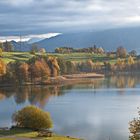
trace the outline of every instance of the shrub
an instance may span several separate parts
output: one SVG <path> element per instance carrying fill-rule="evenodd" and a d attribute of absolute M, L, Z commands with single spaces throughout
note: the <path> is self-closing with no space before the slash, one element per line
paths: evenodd
<path fill-rule="evenodd" d="M 44 112 L 44 111 L 34 106 L 28 106 L 24 108 L 17 112 L 13 115 L 13 121 L 16 125 L 17 127 L 21 127 L 26 128 L 38 130 L 41 129 L 47 129 L 52 127 L 52 121 L 49 113 L 48 112 Z"/>
<path fill-rule="evenodd" d="M 135 118 L 128 124 L 130 124 L 129 131 L 130 129 L 131 137 L 130 135 L 129 140 L 140 140 L 140 117 L 136 118 Z M 138 111 L 139 116 L 140 115 L 140 111 Z"/>

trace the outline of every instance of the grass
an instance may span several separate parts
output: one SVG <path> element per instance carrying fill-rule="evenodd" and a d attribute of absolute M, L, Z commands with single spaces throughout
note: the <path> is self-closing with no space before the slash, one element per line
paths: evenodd
<path fill-rule="evenodd" d="M 33 131 L 25 129 L 12 129 L 10 130 L 0 130 L 0 136 L 8 136 L 22 134 L 27 134 Z"/>
<path fill-rule="evenodd" d="M 16 134 L 17 137 L 23 137 L 30 138 L 34 138 L 38 137 L 38 133 L 36 132 L 25 132 L 27 133 Z"/>
<path fill-rule="evenodd" d="M 40 139 L 43 140 L 78 140 L 75 138 L 70 138 L 59 136 L 55 136 L 53 137 Z"/>
<path fill-rule="evenodd" d="M 104 54 L 102 55 L 98 54 L 86 53 L 74 53 L 66 54 L 52 53 L 48 53 L 45 55 L 49 55 L 64 59 L 64 60 L 68 61 L 83 62 L 88 60 L 89 59 L 93 60 L 93 62 L 97 62 L 101 64 L 105 63 L 103 62 L 106 61 L 107 61 L 111 63 L 111 64 L 115 64 L 117 60 L 117 58 L 115 57 L 108 57 Z M 34 55 L 33 55 L 28 52 L 3 52 L 3 57 L 1 59 L 6 63 L 13 62 L 17 60 L 20 61 L 24 62 L 28 60 L 34 56 Z M 39 55 L 38 52 L 36 55 Z"/>
<path fill-rule="evenodd" d="M 13 138 L 0 138 L 0 140 L 16 140 Z"/>
<path fill-rule="evenodd" d="M 46 140 L 77 140 L 79 139 L 63 136 L 55 135 L 51 137 L 38 137 L 38 132 L 25 129 L 13 129 L 9 130 L 0 130 L 0 137 L 4 137 L 2 138 L 0 138 L 0 140 L 14 140 L 20 138 L 29 138 L 33 139 Z M 10 137 L 11 135 L 11 139 Z"/>
<path fill-rule="evenodd" d="M 102 65 L 104 62 L 105 61 L 107 61 L 112 64 L 115 64 L 117 60 L 117 58 L 113 56 L 111 57 L 106 56 L 106 54 L 101 54 L 103 55 L 99 54 L 85 53 L 77 53 L 63 54 L 56 53 L 52 54 L 49 54 L 55 56 L 59 58 L 61 58 L 68 61 L 68 60 L 70 61 L 83 62 L 88 60 L 89 59 L 93 60 L 93 62 L 97 62 Z"/>
<path fill-rule="evenodd" d="M 13 62 L 17 60 L 20 61 L 26 61 L 33 57 L 35 55 L 33 55 L 28 52 L 3 52 L 2 60 L 6 63 Z"/>

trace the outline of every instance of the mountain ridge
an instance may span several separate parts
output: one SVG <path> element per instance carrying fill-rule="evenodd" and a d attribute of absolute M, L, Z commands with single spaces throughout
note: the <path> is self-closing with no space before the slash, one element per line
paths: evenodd
<path fill-rule="evenodd" d="M 35 43 L 40 47 L 38 48 L 44 48 L 49 52 L 54 52 L 55 48 L 60 47 L 68 47 L 79 48 L 92 47 L 93 45 L 97 45 L 98 47 L 102 47 L 107 51 L 112 51 L 116 50 L 117 47 L 122 46 L 126 48 L 129 51 L 133 50 L 133 49 L 139 52 L 140 52 L 140 27 L 133 27 L 129 28 L 126 28 L 110 29 L 102 31 L 90 32 L 72 33 L 66 33 L 57 35 L 57 36 L 41 40 Z M 29 43 L 26 44 L 28 47 L 25 48 L 31 47 L 31 44 L 27 44 Z"/>

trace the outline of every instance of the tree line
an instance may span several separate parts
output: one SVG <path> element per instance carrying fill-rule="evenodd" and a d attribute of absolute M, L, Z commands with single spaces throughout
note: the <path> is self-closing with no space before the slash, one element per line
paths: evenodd
<path fill-rule="evenodd" d="M 36 56 L 30 59 L 26 62 L 17 61 L 6 64 L 1 60 L 0 61 L 0 70 L 1 82 L 4 83 L 19 83 L 21 84 L 25 82 L 33 82 L 42 81 L 48 79 L 49 77 L 53 77 L 58 76 L 59 72 L 59 68 L 60 69 L 56 58 L 51 56 L 46 57 L 40 56 Z"/>
<path fill-rule="evenodd" d="M 6 64 L 0 58 L 0 82 L 3 83 L 17 83 L 21 84 L 25 82 L 26 82 L 36 83 L 42 81 L 46 81 L 51 77 L 56 77 L 60 75 L 70 74 L 83 73 L 88 73 L 93 72 L 100 73 L 104 73 L 106 74 L 111 73 L 113 74 L 121 72 L 139 72 L 140 66 L 140 60 L 136 61 L 134 59 L 131 55 L 126 59 L 122 59 L 118 58 L 115 64 L 111 64 L 111 63 L 106 61 L 103 63 L 98 62 L 94 62 L 94 60 L 90 59 L 83 61 L 74 61 L 66 60 L 62 58 L 57 58 L 53 56 L 36 56 L 32 58 L 25 62 L 17 61 Z"/>

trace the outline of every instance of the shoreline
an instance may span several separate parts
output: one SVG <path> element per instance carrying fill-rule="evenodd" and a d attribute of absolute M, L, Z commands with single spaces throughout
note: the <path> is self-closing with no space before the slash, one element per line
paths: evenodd
<path fill-rule="evenodd" d="M 32 82 L 28 82 L 20 84 L 0 84 L 0 88 L 5 87 L 21 86 L 27 86 L 31 85 L 31 86 L 35 85 L 33 86 L 38 85 L 47 85 L 45 86 L 54 85 L 68 85 L 80 83 L 87 83 L 92 81 L 90 80 L 101 79 L 105 77 L 106 76 L 102 74 L 92 73 L 83 73 L 81 74 L 76 74 L 66 75 L 62 75 L 55 77 L 50 77 L 48 80 L 44 81 L 39 81 L 31 83 Z"/>

